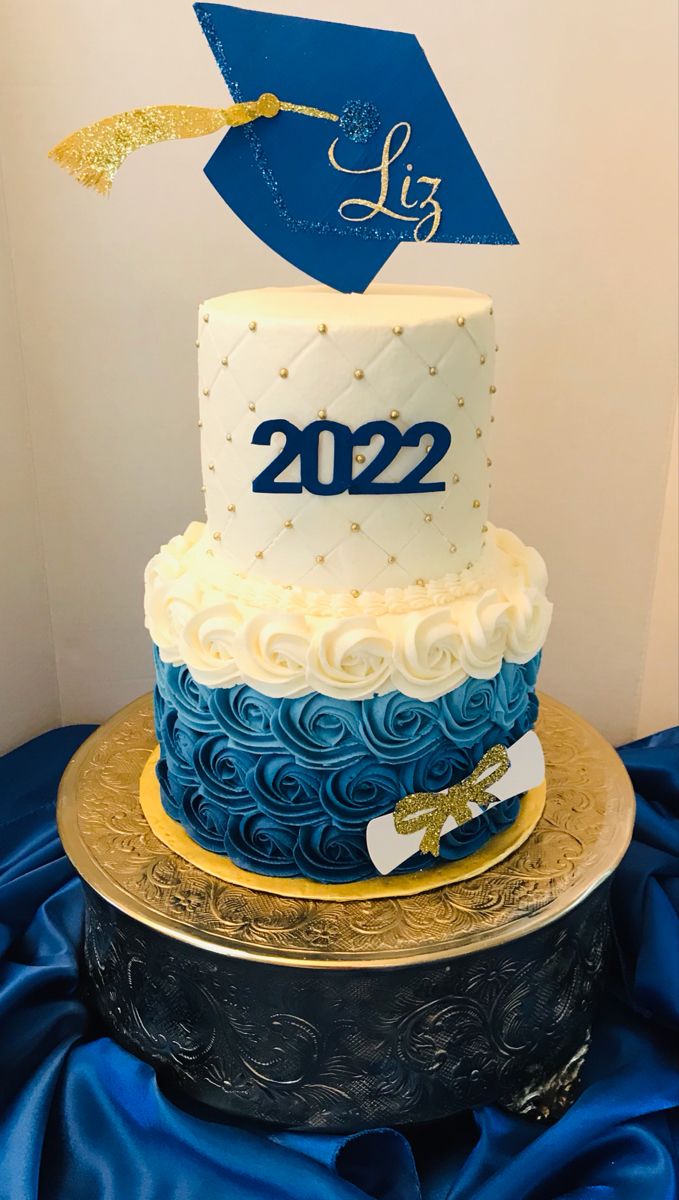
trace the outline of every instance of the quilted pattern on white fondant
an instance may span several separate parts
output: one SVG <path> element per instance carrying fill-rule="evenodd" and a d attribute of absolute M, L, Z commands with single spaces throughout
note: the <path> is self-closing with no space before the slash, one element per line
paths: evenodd
<path fill-rule="evenodd" d="M 214 548 L 232 567 L 253 577 L 332 591 L 400 587 L 463 569 L 480 555 L 488 505 L 488 438 L 494 358 L 494 330 L 490 302 L 472 293 L 457 293 L 444 318 L 359 324 L 349 320 L 325 320 L 323 291 L 313 296 L 313 319 L 286 318 L 285 290 L 280 290 L 280 314 L 260 316 L 254 300 L 239 313 L 221 311 L 218 302 L 206 302 L 199 316 L 199 377 L 202 455 L 208 526 L 218 537 Z M 271 446 L 252 446 L 254 429 L 265 419 L 285 418 L 301 428 L 323 415 L 354 430 L 368 420 L 390 420 L 392 410 L 400 414 L 393 422 L 401 431 L 424 419 L 444 423 L 452 432 L 451 448 L 429 477 L 446 482 L 444 492 L 374 496 L 253 493 L 252 480 L 274 457 L 283 435 L 276 435 Z M 420 460 L 421 450 L 405 447 L 381 478 L 398 480 Z M 320 447 L 320 478 L 329 478 L 330 439 Z M 360 449 L 369 462 L 382 443 L 374 439 L 371 447 Z M 279 477 L 299 479 L 299 460 Z M 360 305 L 363 296 L 345 298 Z"/>

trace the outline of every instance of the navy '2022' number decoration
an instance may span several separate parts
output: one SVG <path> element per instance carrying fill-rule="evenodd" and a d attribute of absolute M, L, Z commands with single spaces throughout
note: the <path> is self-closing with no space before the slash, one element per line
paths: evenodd
<path fill-rule="evenodd" d="M 445 482 L 424 481 L 426 477 L 447 453 L 451 443 L 451 433 L 445 425 L 432 421 L 419 422 L 403 432 L 389 422 L 376 420 L 367 422 L 353 432 L 344 424 L 327 420 L 314 421 L 301 430 L 285 418 L 263 421 L 254 432 L 251 442 L 256 445 L 270 445 L 274 434 L 283 434 L 284 442 L 276 457 L 253 479 L 252 490 L 261 493 L 299 493 L 305 490 L 316 495 L 336 495 L 346 491 L 350 494 L 399 494 L 444 491 Z M 378 476 L 393 463 L 401 448 L 422 446 L 422 459 L 399 481 L 380 480 Z M 374 458 L 352 478 L 353 451 L 359 447 L 369 447 L 375 437 L 382 438 L 382 444 Z M 319 452 L 322 437 L 333 439 L 332 478 L 326 482 L 319 480 Z M 278 478 L 299 457 L 301 466 L 299 481 L 283 481 Z M 432 438 L 428 446 L 421 445 L 426 437 Z"/>

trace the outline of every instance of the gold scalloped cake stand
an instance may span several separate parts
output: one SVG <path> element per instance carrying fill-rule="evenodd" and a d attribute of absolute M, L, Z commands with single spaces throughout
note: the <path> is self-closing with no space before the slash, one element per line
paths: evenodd
<path fill-rule="evenodd" d="M 106 1026 L 121 1042 L 155 1065 L 165 1083 L 229 1113 L 300 1129 L 347 1129 L 431 1119 L 488 1101 L 543 1115 L 563 1107 L 584 1051 L 608 934 L 607 884 L 631 838 L 634 808 L 631 783 L 615 751 L 576 713 L 543 695 L 538 727 L 547 763 L 547 803 L 534 831 L 515 852 L 480 875 L 414 895 L 335 901 L 272 895 L 209 875 L 168 849 L 150 830 L 139 803 L 139 779 L 155 744 L 151 696 L 129 705 L 92 735 L 70 762 L 60 788 L 58 822 L 66 852 L 86 885 L 85 960 L 89 994 Z"/>

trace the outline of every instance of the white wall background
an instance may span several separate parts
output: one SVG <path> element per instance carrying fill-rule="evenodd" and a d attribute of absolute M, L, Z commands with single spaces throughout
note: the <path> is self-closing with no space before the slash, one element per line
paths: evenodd
<path fill-rule="evenodd" d="M 674 541 L 671 523 L 660 541 L 666 497 L 676 374 L 676 7 L 673 0 L 482 0 L 416 8 L 403 0 L 345 0 L 341 3 L 269 2 L 275 10 L 415 30 L 521 240 L 521 247 L 401 246 L 381 274 L 385 281 L 451 283 L 489 291 L 495 299 L 500 346 L 492 518 L 541 548 L 549 564 L 556 612 L 541 685 L 578 708 L 615 741 L 626 739 L 648 720 L 667 725 L 676 719 L 675 571 L 666 562 Z M 46 149 L 75 127 L 125 108 L 168 101 L 223 105 L 226 90 L 187 0 L 70 0 L 39 6 L 0 0 L 0 162 L 5 186 L 6 229 L 0 220 L 0 261 L 13 265 L 2 296 L 2 526 L 1 660 L 3 705 L 0 736 L 6 745 L 51 722 L 101 719 L 151 684 L 150 651 L 141 616 L 142 568 L 160 543 L 201 514 L 194 342 L 195 306 L 205 297 L 236 288 L 301 282 L 303 277 L 257 241 L 226 208 L 201 173 L 217 138 L 154 147 L 127 162 L 107 202 L 80 188 L 46 159 Z"/>

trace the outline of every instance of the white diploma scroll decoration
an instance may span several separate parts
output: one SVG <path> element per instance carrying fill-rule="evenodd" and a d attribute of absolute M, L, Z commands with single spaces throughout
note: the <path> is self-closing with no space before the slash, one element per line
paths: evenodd
<path fill-rule="evenodd" d="M 491 799 L 489 803 L 482 806 L 472 801 L 467 801 L 471 819 L 501 803 L 538 786 L 543 781 L 545 773 L 544 755 L 539 738 L 534 731 L 530 731 L 507 749 L 509 767 L 502 776 L 487 788 L 486 793 Z M 424 827 L 412 833 L 398 833 L 395 824 L 395 812 L 390 812 L 370 821 L 366 830 L 367 847 L 373 863 L 382 876 L 388 874 L 418 852 L 423 839 Z M 440 832 L 442 837 L 466 822 L 459 822 L 452 816 L 448 816 L 442 824 Z M 476 781 L 482 786 L 484 777 L 494 774 L 490 766 Z M 423 812 L 427 807 L 427 793 L 423 793 L 422 802 Z M 444 789 L 440 796 L 453 789 Z"/>

